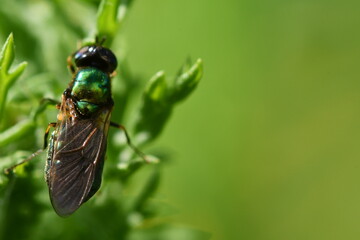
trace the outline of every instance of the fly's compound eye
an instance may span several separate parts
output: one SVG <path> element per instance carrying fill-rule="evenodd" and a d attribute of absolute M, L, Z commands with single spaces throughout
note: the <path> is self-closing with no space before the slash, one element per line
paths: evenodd
<path fill-rule="evenodd" d="M 94 67 L 99 69 L 107 73 L 111 73 L 116 69 L 117 65 L 117 60 L 115 56 L 111 50 L 100 46 L 94 45 L 90 45 L 92 46 L 86 46 L 77 51 L 74 56 L 74 60 L 77 67 Z"/>

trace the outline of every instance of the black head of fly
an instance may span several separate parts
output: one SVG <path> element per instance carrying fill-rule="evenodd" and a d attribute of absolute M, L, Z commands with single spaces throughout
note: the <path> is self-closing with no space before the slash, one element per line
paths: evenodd
<path fill-rule="evenodd" d="M 117 60 L 114 54 L 110 49 L 103 47 L 99 45 L 91 45 L 80 48 L 74 55 L 74 58 L 75 64 L 78 68 L 85 67 L 94 67 L 99 69 L 104 72 L 109 73 L 111 73 L 116 69 L 117 65 Z"/>

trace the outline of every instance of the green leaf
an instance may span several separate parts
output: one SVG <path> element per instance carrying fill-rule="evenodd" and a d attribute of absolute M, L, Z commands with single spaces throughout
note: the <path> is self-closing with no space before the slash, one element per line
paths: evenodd
<path fill-rule="evenodd" d="M 140 109 L 138 118 L 135 125 L 136 139 L 138 143 L 143 143 L 148 142 L 153 140 L 160 134 L 168 119 L 171 114 L 172 110 L 172 105 L 167 100 L 168 89 L 167 86 L 164 72 L 161 71 L 154 75 L 149 81 L 144 91 L 142 105 Z"/>
<path fill-rule="evenodd" d="M 24 176 L 14 175 L 10 176 L 10 182 L 5 190 L 5 196 L 4 203 L 0 205 L 1 209 L 0 222 L 0 239 L 28 239 L 28 238 L 33 230 L 38 224 L 40 220 L 45 207 L 37 198 L 37 195 L 40 191 L 38 178 L 34 177 L 33 171 L 29 169 L 25 171 L 29 174 Z"/>
<path fill-rule="evenodd" d="M 48 105 L 55 105 L 58 103 L 57 102 L 51 99 L 43 99 L 40 103 L 38 107 L 32 111 L 29 118 L 22 121 L 0 133 L 0 147 L 4 146 L 19 139 L 30 132 L 33 131 L 36 126 L 36 121 L 38 117 L 41 113 L 45 111 Z"/>
<path fill-rule="evenodd" d="M 33 119 L 27 119 L 20 122 L 18 123 L 12 127 L 3 132 L 0 133 L 0 147 L 3 146 L 5 146 L 10 143 L 20 138 L 29 132 L 33 130 L 36 125 Z"/>
<path fill-rule="evenodd" d="M 7 39 L 1 51 L 0 56 L 0 121 L 1 121 L 3 114 L 7 95 L 10 88 L 26 68 L 27 64 L 25 61 L 21 63 L 11 71 L 9 71 L 12 63 L 13 63 L 15 56 L 14 38 L 12 32 Z"/>
<path fill-rule="evenodd" d="M 167 86 L 165 77 L 165 73 L 162 71 L 160 71 L 153 76 L 148 83 L 146 88 L 144 92 L 144 97 L 146 100 L 161 103 L 165 101 L 167 92 Z"/>
<path fill-rule="evenodd" d="M 129 7 L 133 0 L 102 0 L 99 7 L 97 18 L 97 35 L 99 39 L 106 38 L 105 46 L 110 46 L 113 40 L 125 17 Z"/>
<path fill-rule="evenodd" d="M 177 79 L 176 77 L 175 82 L 173 88 L 173 92 L 172 92 L 170 97 L 171 101 L 175 102 L 179 102 L 185 99 L 197 86 L 203 74 L 203 63 L 201 59 L 199 59 L 191 66 L 189 63 L 189 61 L 184 64 L 179 73 Z"/>
<path fill-rule="evenodd" d="M 131 211 L 136 212 L 142 212 L 144 209 L 144 205 L 150 197 L 154 194 L 157 189 L 159 185 L 160 179 L 160 170 L 158 166 L 154 166 L 153 170 L 151 174 L 148 178 L 141 192 L 137 197 L 133 204 Z"/>
<path fill-rule="evenodd" d="M 161 71 L 154 75 L 149 81 L 144 92 L 142 105 L 139 112 L 135 127 L 136 137 L 137 142 L 144 143 L 152 141 L 158 137 L 164 128 L 170 116 L 175 105 L 189 96 L 194 90 L 198 84 L 203 74 L 203 67 L 202 60 L 198 59 L 192 66 L 189 60 L 183 65 L 178 74 L 172 87 L 168 87 L 165 78 L 165 73 Z"/>

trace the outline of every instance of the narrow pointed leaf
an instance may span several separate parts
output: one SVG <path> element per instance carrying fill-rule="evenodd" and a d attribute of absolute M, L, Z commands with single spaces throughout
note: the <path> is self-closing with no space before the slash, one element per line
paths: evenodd
<path fill-rule="evenodd" d="M 27 65 L 26 61 L 20 64 L 11 71 L 9 72 L 11 65 L 13 62 L 15 57 L 14 52 L 15 51 L 13 34 L 11 33 L 7 39 L 1 51 L 0 56 L 0 121 L 1 121 L 4 110 L 6 98 L 8 93 L 9 89 L 22 73 L 25 69 Z"/>
<path fill-rule="evenodd" d="M 166 96 L 167 86 L 165 77 L 165 73 L 162 71 L 161 71 L 156 74 L 150 80 L 148 84 L 144 93 L 144 97 L 152 101 L 159 102 L 164 101 L 164 100 Z"/>
<path fill-rule="evenodd" d="M 203 64 L 201 59 L 198 59 L 195 63 L 195 64 L 191 66 L 191 68 L 187 70 L 187 67 L 183 67 L 182 70 L 186 70 L 183 72 L 176 78 L 171 99 L 174 102 L 178 102 L 184 100 L 196 87 L 202 77 L 203 71 Z"/>

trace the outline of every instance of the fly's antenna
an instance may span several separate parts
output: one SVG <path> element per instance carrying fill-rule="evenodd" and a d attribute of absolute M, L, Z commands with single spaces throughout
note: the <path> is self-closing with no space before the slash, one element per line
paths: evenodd
<path fill-rule="evenodd" d="M 95 44 L 101 46 L 103 45 L 106 40 L 106 37 L 104 36 L 100 38 L 99 38 L 98 34 L 96 37 L 95 35 Z"/>

